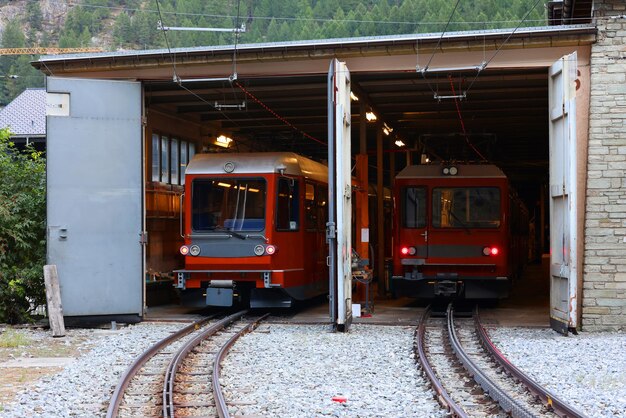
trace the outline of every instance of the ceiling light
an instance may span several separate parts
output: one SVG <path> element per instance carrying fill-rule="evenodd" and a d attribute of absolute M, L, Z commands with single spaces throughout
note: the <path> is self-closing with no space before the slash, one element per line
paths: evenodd
<path fill-rule="evenodd" d="M 366 112 L 366 117 L 367 121 L 372 122 L 377 120 L 377 117 L 373 112 L 369 111 L 370 112 Z"/>
<path fill-rule="evenodd" d="M 405 143 L 401 140 L 399 139 L 395 141 L 395 145 L 399 147 L 404 147 L 405 145 Z"/>
<path fill-rule="evenodd" d="M 357 97 L 351 90 L 350 95 L 350 97 L 352 101 L 359 101 L 358 95 Z"/>
<path fill-rule="evenodd" d="M 227 148 L 228 148 L 233 140 L 231 138 L 224 135 L 221 135 L 216 138 L 215 144 L 222 147 Z"/>
<path fill-rule="evenodd" d="M 386 123 L 383 123 L 383 131 L 388 137 L 392 131 L 393 133 L 393 128 L 389 127 Z"/>

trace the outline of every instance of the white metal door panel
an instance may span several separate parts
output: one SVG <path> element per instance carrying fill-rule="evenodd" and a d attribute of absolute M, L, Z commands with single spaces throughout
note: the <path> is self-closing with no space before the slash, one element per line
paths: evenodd
<path fill-rule="evenodd" d="M 350 75 L 346 63 L 335 60 L 335 89 L 336 93 L 335 106 L 336 158 L 336 170 L 337 174 L 335 192 L 336 190 L 337 224 L 337 249 L 338 313 L 337 324 L 338 328 L 347 330 L 352 319 L 352 242 L 351 238 L 352 220 L 351 157 L 351 138 Z"/>
<path fill-rule="evenodd" d="M 549 72 L 549 110 L 550 114 L 549 135 L 550 171 L 549 176 L 550 212 L 550 325 L 556 330 L 563 333 L 578 326 L 577 301 L 578 297 L 577 274 L 577 187 L 576 116 L 575 85 L 577 65 L 576 53 L 563 57 L 551 66 Z"/>
<path fill-rule="evenodd" d="M 345 63 L 333 59 L 330 65 L 328 77 L 328 149 L 329 171 L 329 221 L 327 225 L 327 241 L 329 245 L 329 260 L 330 318 L 334 328 L 340 331 L 347 331 L 351 323 L 352 317 L 352 278 L 351 263 L 352 259 L 351 232 L 352 225 L 351 172 L 351 142 L 350 125 L 351 121 L 350 102 L 350 75 Z"/>
<path fill-rule="evenodd" d="M 47 180 L 48 264 L 57 264 L 64 316 L 119 315 L 142 315 L 143 299 L 142 257 L 143 251 L 140 239 L 142 228 L 142 120 L 141 83 L 128 82 L 47 77 L 48 103 L 47 132 Z"/>

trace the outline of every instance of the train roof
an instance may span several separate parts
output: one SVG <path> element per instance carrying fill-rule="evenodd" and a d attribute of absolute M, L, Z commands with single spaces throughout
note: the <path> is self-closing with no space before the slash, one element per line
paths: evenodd
<path fill-rule="evenodd" d="M 440 165 L 414 165 L 408 166 L 399 172 L 395 179 L 409 179 L 418 177 L 423 178 L 459 177 L 466 178 L 507 178 L 502 170 L 495 165 L 479 164 L 442 164 Z M 444 174 L 444 168 L 449 168 L 456 167 L 458 171 L 457 175 L 451 176 L 448 174 Z"/>
<path fill-rule="evenodd" d="M 233 174 L 246 174 L 277 173 L 280 167 L 284 167 L 284 175 L 302 176 L 325 183 L 328 183 L 328 166 L 291 152 L 261 152 L 259 153 L 216 153 L 196 154 L 187 167 L 186 174 L 226 174 L 225 165 L 230 162 L 234 164 Z"/>

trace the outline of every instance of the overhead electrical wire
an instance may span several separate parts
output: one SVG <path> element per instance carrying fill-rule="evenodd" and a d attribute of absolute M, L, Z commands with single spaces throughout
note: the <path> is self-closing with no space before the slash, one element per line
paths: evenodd
<path fill-rule="evenodd" d="M 461 126 L 463 135 L 465 140 L 468 145 L 483 161 L 488 161 L 479 150 L 473 145 L 469 139 L 463 119 L 462 114 L 460 108 L 459 101 L 457 97 L 454 98 L 457 112 Z M 457 96 L 454 88 L 454 84 L 451 76 L 448 76 L 450 83 L 450 85 L 453 95 Z"/>
<path fill-rule="evenodd" d="M 233 82 L 240 90 L 279 120 L 305 137 L 310 139 L 323 145 L 326 145 L 326 143 L 301 130 L 276 112 L 264 103 L 237 81 L 236 77 L 233 77 L 231 81 L 231 87 Z M 228 120 L 236 125 L 240 125 L 234 121 L 220 109 L 197 94 L 185 86 L 181 83 L 176 71 L 175 60 L 169 46 L 169 42 L 167 38 L 166 31 L 163 31 L 168 49 L 168 53 L 173 66 L 174 75 L 173 78 L 177 85 L 188 92 L 201 101 L 218 111 Z M 235 39 L 235 50 L 233 60 L 234 75 L 236 76 L 236 48 L 237 42 Z M 160 9 L 159 0 L 155 0 L 157 4 L 157 7 L 160 13 Z M 163 22 L 161 13 L 159 14 L 162 23 Z M 237 28 L 238 20 L 236 22 L 236 26 Z M 237 38 L 237 33 L 235 33 L 235 37 Z M 238 12 L 239 10 L 239 3 L 238 5 Z"/>
<path fill-rule="evenodd" d="M 498 48 L 490 58 L 480 68 L 474 78 L 470 83 L 468 87 L 465 91 L 466 94 L 472 87 L 480 74 L 482 70 L 486 69 L 490 62 L 495 58 L 502 48 L 510 39 L 513 35 L 519 28 L 529 15 L 534 10 L 541 0 L 537 0 L 534 4 L 528 11 L 523 18 L 518 24 L 516 28 L 511 32 L 505 40 Z"/>
<path fill-rule="evenodd" d="M 300 133 L 305 137 L 326 146 L 328 144 L 322 141 L 303 131 L 294 125 L 276 112 L 259 99 L 253 94 L 249 91 L 237 81 L 233 83 L 239 88 L 254 101 L 270 113 L 275 117 L 296 131 Z"/>

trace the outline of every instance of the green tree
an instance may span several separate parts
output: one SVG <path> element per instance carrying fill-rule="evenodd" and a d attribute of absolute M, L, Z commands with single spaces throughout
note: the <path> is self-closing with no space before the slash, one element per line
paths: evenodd
<path fill-rule="evenodd" d="M 124 46 L 130 43 L 132 39 L 132 31 L 131 20 L 130 16 L 126 13 L 122 11 L 117 18 L 114 25 L 113 35 L 115 40 L 116 46 Z"/>
<path fill-rule="evenodd" d="M 26 6 L 26 10 L 27 20 L 32 30 L 38 31 L 42 30 L 43 15 L 38 1 L 33 2 L 27 2 Z"/>
<path fill-rule="evenodd" d="M 18 323 L 28 320 L 31 307 L 45 304 L 45 293 L 42 275 L 43 266 L 45 262 L 45 162 L 40 153 L 30 150 L 19 152 L 9 140 L 9 132 L 7 128 L 0 130 L 0 216 L 0 322 Z"/>
<path fill-rule="evenodd" d="M 9 103 L 15 96 L 9 89 L 15 76 L 19 76 L 19 70 L 17 74 L 11 71 L 16 71 L 16 63 L 19 59 L 19 55 L 2 55 L 0 58 L 0 80 L 4 81 L 0 85 L 0 104 L 5 105 Z M 0 42 L 3 48 L 22 48 L 26 46 L 26 39 L 20 25 L 19 20 L 11 20 L 6 25 L 1 38 Z"/>

